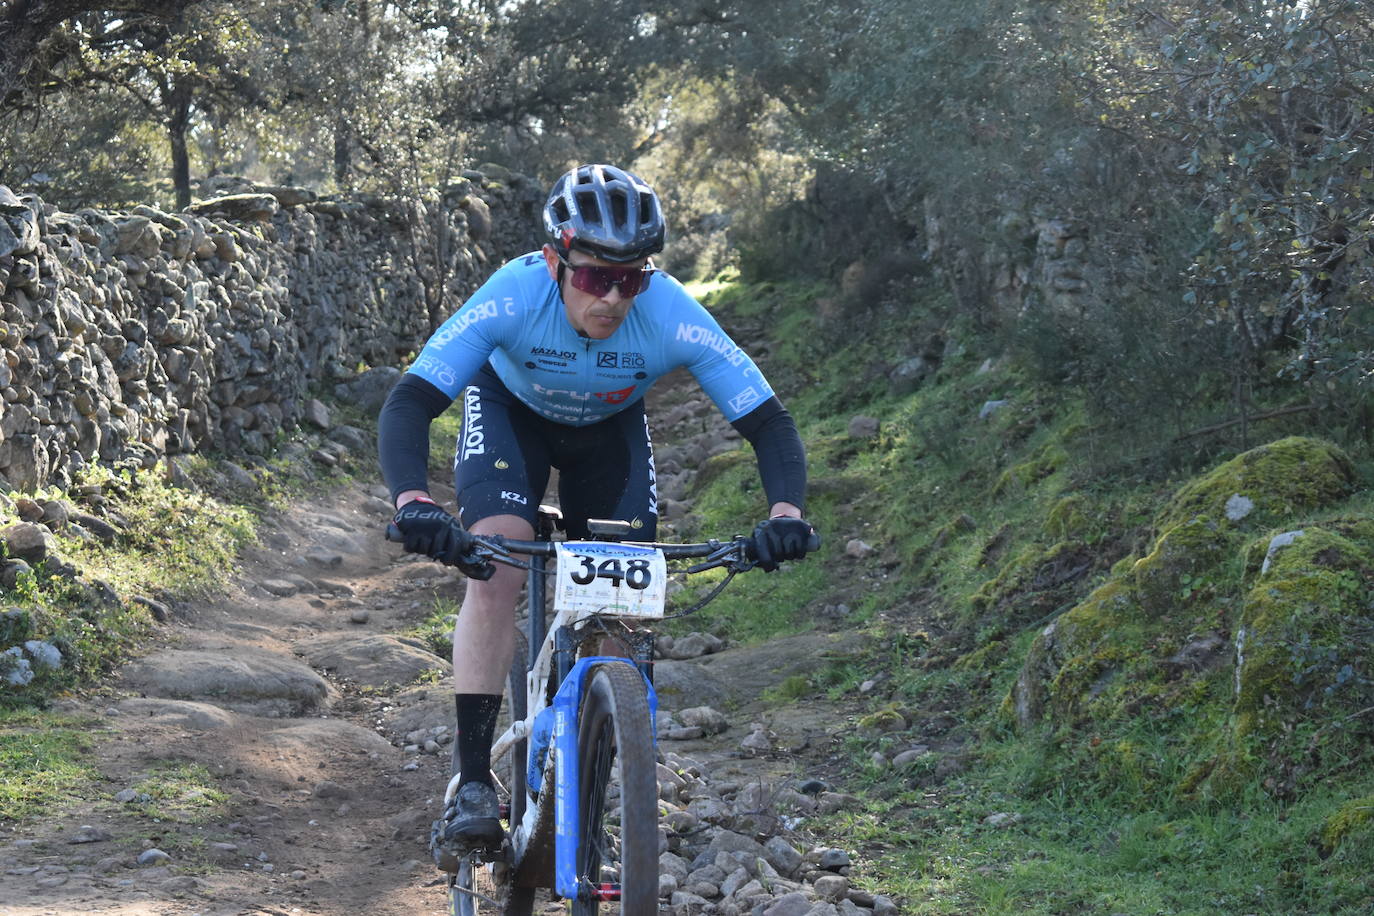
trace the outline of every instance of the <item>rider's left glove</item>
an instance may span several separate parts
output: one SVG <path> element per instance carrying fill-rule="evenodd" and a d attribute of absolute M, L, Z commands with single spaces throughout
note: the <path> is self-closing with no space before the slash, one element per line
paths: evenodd
<path fill-rule="evenodd" d="M 482 580 L 490 579 L 495 570 L 491 562 L 470 557 L 476 542 L 471 534 L 464 529 L 459 521 L 431 500 L 420 498 L 408 502 L 397 511 L 392 521 L 401 532 L 403 544 L 407 551 L 424 554 L 443 563 L 457 567 L 470 578 Z"/>
<path fill-rule="evenodd" d="M 760 522 L 754 529 L 753 538 L 758 566 L 768 572 L 776 570 L 782 561 L 803 559 L 808 551 L 818 549 L 819 539 L 812 526 L 803 519 L 781 516 Z"/>

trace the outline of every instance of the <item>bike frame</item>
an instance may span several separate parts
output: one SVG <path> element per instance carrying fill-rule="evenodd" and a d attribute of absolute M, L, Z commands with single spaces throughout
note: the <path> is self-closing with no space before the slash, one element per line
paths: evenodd
<path fill-rule="evenodd" d="M 578 767 L 579 715 L 588 674 L 599 664 L 632 664 L 645 682 L 650 718 L 650 734 L 656 739 L 657 698 L 653 688 L 653 632 L 627 625 L 622 621 L 659 619 L 606 615 L 595 612 L 560 610 L 550 625 L 545 626 L 546 560 L 557 552 L 553 539 L 558 514 L 542 506 L 533 541 L 519 541 L 495 536 L 474 538 L 475 546 L 463 563 L 498 562 L 528 568 L 528 597 L 525 719 L 515 722 L 492 744 L 491 759 L 494 764 L 520 740 L 532 738 L 539 715 L 552 707 L 554 725 L 549 750 L 560 764 L 552 770 L 553 794 L 555 893 L 566 899 L 615 899 L 610 890 L 596 883 L 597 876 L 590 876 L 591 886 L 584 887 L 576 868 L 581 800 Z M 716 597 L 738 573 L 756 567 L 757 554 L 753 539 L 739 536 L 725 542 L 715 540 L 694 544 L 641 544 L 659 550 L 666 560 L 702 560 L 686 570 L 690 573 L 724 567 L 729 573 L 713 590 L 691 607 L 671 616 L 682 616 L 695 612 Z M 626 632 L 624 641 L 632 657 L 596 656 L 575 660 L 574 627 L 587 620 L 599 622 L 605 637 L 618 638 L 605 624 L 620 621 Z M 545 787 L 541 784 L 541 804 L 525 804 L 521 824 L 511 824 L 509 852 L 516 867 L 524 859 L 531 835 L 545 806 Z M 449 783 L 444 804 L 451 803 L 459 778 L 456 774 Z M 820 539 L 813 531 L 807 551 L 819 549 Z M 400 540 L 400 531 L 393 525 L 388 536 Z M 524 555 L 528 562 L 516 561 L 512 554 Z M 517 762 L 528 770 L 528 760 Z M 550 773 L 546 759 L 543 774 Z"/>
<path fill-rule="evenodd" d="M 527 717 L 519 723 L 515 722 L 493 743 L 492 762 L 509 752 L 515 742 L 533 735 L 536 718 L 552 704 L 555 726 L 550 747 L 559 760 L 574 764 L 554 767 L 555 841 L 555 893 L 565 898 L 575 898 L 581 890 L 576 868 L 581 790 L 577 759 L 578 718 L 586 676 L 595 665 L 609 663 L 633 665 L 644 677 L 651 718 L 651 731 L 656 735 L 657 698 L 652 683 L 652 634 L 634 644 L 635 658 L 608 656 L 585 657 L 574 662 L 571 630 L 577 623 L 599 615 L 573 616 L 561 611 L 547 627 L 544 619 L 547 557 L 533 553 L 529 557 L 527 634 L 530 652 L 527 661 Z M 526 805 L 523 823 L 512 826 L 511 843 L 518 861 L 538 813 L 535 805 Z M 553 530 L 552 520 L 542 516 L 536 540 L 551 542 Z M 547 685 L 552 681 L 557 687 L 551 704 L 548 698 Z M 550 629 L 555 637 L 548 639 Z"/>

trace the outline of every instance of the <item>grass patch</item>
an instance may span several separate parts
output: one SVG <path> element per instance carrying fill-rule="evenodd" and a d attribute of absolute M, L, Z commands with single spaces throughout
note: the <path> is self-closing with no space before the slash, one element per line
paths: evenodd
<path fill-rule="evenodd" d="M 91 765 L 91 743 L 84 730 L 84 723 L 77 720 L 34 711 L 0 710 L 0 824 L 11 823 L 51 813 L 52 809 L 83 789 L 98 775 Z"/>
<path fill-rule="evenodd" d="M 432 612 L 427 618 L 414 627 L 406 631 L 404 635 L 419 639 L 437 656 L 446 660 L 452 657 L 452 637 L 456 617 L 460 609 L 459 603 L 445 598 L 436 598 Z"/>
<path fill-rule="evenodd" d="M 191 824 L 207 823 L 223 814 L 230 796 L 215 785 L 215 779 L 208 769 L 198 764 L 169 764 L 158 769 L 132 787 L 140 799 L 136 806 L 140 813 L 155 820 Z"/>
<path fill-rule="evenodd" d="M 13 588 L 0 591 L 0 599 L 8 609 L 0 635 L 0 651 L 35 640 L 51 643 L 63 656 L 59 668 L 35 667 L 33 680 L 5 691 L 0 706 L 11 707 L 43 702 L 50 695 L 100 676 L 132 652 L 153 626 L 148 608 L 131 600 L 134 596 L 172 598 L 210 595 L 218 590 L 233 567 L 239 550 L 256 539 L 254 515 L 245 508 L 225 503 L 204 493 L 172 486 L 158 473 L 134 473 L 95 468 L 81 479 L 72 509 L 93 515 L 112 526 L 115 534 L 103 540 L 64 527 L 55 532 L 56 555 L 18 576 Z M 39 502 L 67 499 L 61 493 L 50 491 L 28 495 Z M 0 519 L 0 525 L 17 522 L 17 516 Z"/>

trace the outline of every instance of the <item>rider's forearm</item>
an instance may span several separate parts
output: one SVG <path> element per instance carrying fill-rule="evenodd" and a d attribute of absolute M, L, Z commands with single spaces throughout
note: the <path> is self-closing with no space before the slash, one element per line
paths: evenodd
<path fill-rule="evenodd" d="M 799 513 L 804 509 L 807 477 L 805 451 L 794 420 L 775 396 L 732 424 L 755 449 L 762 483 L 770 505 L 788 504 Z"/>
<path fill-rule="evenodd" d="M 429 451 L 429 428 L 432 421 L 451 403 L 450 399 L 430 383 L 406 373 L 391 391 L 378 416 L 378 454 L 383 476 L 391 492 L 393 500 L 398 506 L 418 495 L 428 495 L 427 470 Z"/>
<path fill-rule="evenodd" d="M 789 517 L 802 519 L 803 515 L 801 508 L 789 502 L 777 502 L 772 505 L 769 512 L 769 518 Z"/>

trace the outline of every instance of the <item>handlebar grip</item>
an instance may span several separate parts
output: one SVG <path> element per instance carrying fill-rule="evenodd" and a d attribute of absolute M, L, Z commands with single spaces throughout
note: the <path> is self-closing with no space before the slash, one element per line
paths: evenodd
<path fill-rule="evenodd" d="M 744 538 L 744 552 L 747 559 L 755 562 L 759 560 L 756 541 L 753 536 Z M 807 540 L 805 547 L 806 554 L 818 551 L 822 545 L 821 535 L 813 528 Z"/>
<path fill-rule="evenodd" d="M 393 522 L 388 524 L 386 531 L 386 540 L 394 542 L 403 542 L 404 538 L 402 532 L 396 524 Z"/>

